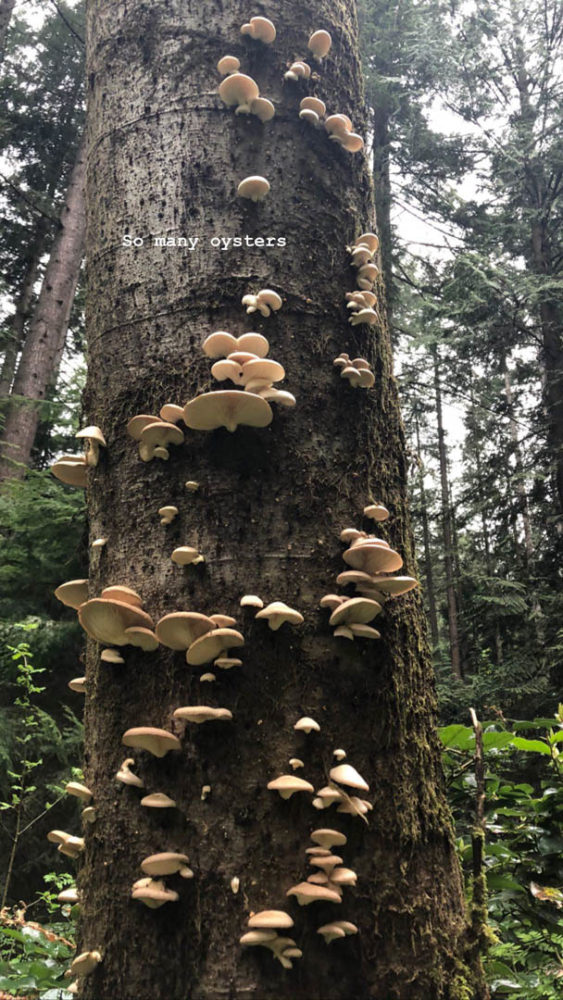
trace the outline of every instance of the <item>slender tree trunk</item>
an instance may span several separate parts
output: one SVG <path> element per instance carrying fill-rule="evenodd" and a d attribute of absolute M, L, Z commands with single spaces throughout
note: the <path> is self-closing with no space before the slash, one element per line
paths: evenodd
<path fill-rule="evenodd" d="M 2 62 L 5 54 L 6 38 L 10 22 L 15 4 L 15 0 L 0 0 L 0 63 Z"/>
<path fill-rule="evenodd" d="M 454 571 L 454 540 L 453 536 L 447 462 L 447 456 L 443 421 L 442 398 L 438 352 L 436 348 L 434 355 L 434 380 L 438 437 L 438 448 L 441 486 L 442 510 L 442 524 L 444 547 L 444 563 L 448 612 L 449 641 L 452 672 L 456 678 L 462 679 L 456 586 Z"/>
<path fill-rule="evenodd" d="M 519 503 L 519 509 L 524 535 L 524 559 L 527 572 L 529 573 L 534 550 L 532 536 L 530 510 L 525 482 L 523 462 L 517 424 L 514 411 L 514 403 L 510 376 L 505 361 L 503 365 L 505 393 L 509 419 L 510 435 L 515 464 L 516 491 Z"/>
<path fill-rule="evenodd" d="M 416 419 L 417 462 L 419 474 L 419 485 L 421 517 L 423 533 L 424 556 L 425 560 L 426 592 L 428 607 L 428 614 L 434 650 L 439 647 L 440 639 L 435 593 L 433 568 L 426 491 L 424 483 L 424 466 L 422 458 L 419 421 Z"/>
<path fill-rule="evenodd" d="M 0 480 L 23 477 L 29 462 L 39 419 L 39 404 L 44 398 L 58 371 L 65 343 L 69 318 L 77 283 L 84 249 L 85 229 L 84 190 L 85 156 L 82 146 L 78 151 L 76 161 L 70 179 L 60 224 L 45 273 L 38 301 L 24 345 L 13 386 L 11 401 L 2 438 L 2 456 L 0 460 Z"/>
<path fill-rule="evenodd" d="M 378 233 L 380 240 L 380 251 L 383 281 L 386 290 L 388 322 L 392 330 L 393 292 L 392 245 L 391 212 L 390 145 L 388 109 L 384 106 L 372 108 L 373 142 L 373 168 L 375 205 Z"/>
<path fill-rule="evenodd" d="M 29 318 L 35 282 L 37 278 L 41 253 L 41 246 L 36 242 L 27 263 L 19 295 L 15 305 L 15 311 L 9 326 L 8 337 L 3 359 L 0 377 L 0 408 L 4 411 L 16 371 L 17 361 L 25 336 L 25 326 Z"/>
<path fill-rule="evenodd" d="M 215 684 L 203 684 L 180 652 L 125 649 L 123 667 L 101 663 L 97 644 L 89 641 L 85 721 L 86 771 L 98 818 L 87 834 L 79 950 L 100 949 L 103 960 L 81 989 L 82 1000 L 243 1000 L 456 999 L 473 995 L 473 977 L 464 961 L 465 908 L 441 774 L 431 677 L 420 598 L 412 595 L 390 601 L 382 622 L 382 643 L 334 639 L 318 602 L 344 567 L 339 532 L 356 523 L 370 497 L 383 499 L 393 515 L 382 532 L 414 567 L 405 498 L 406 458 L 386 328 L 349 327 L 343 294 L 355 285 L 345 244 L 373 224 L 369 174 L 362 156 L 352 157 L 298 117 L 299 100 L 314 89 L 333 109 L 349 113 L 360 132 L 364 127 L 353 0 L 289 0 L 276 9 L 277 39 L 270 47 L 240 36 L 241 8 L 219 10 L 210 3 L 90 0 L 88 11 L 89 148 L 88 179 L 88 421 L 101 426 L 109 446 L 89 476 L 88 499 L 92 535 L 109 538 L 89 577 L 92 596 L 111 581 L 137 588 L 154 619 L 179 608 L 233 614 L 244 634 L 243 666 L 219 674 Z M 164 402 L 182 403 L 214 384 L 200 343 L 217 328 L 239 335 L 254 327 L 268 335 L 271 356 L 283 362 L 297 406 L 277 411 L 268 429 L 189 431 L 167 462 L 142 462 L 125 426 L 135 413 L 157 413 Z M 180 728 L 183 749 L 160 760 L 136 750 L 136 767 L 149 791 L 167 791 L 178 803 L 175 811 L 142 809 L 136 789 L 115 785 L 113 774 L 128 752 L 121 744 L 123 731 L 135 725 L 174 727 L 174 708 L 202 702 L 231 709 L 233 721 Z M 315 812 L 308 794 L 283 801 L 265 785 L 287 769 L 289 756 L 302 756 L 305 775 L 317 788 L 325 784 L 338 746 L 371 783 L 376 805 L 366 825 L 356 818 Z M 312 829 L 335 825 L 347 832 L 346 863 L 358 871 L 359 885 L 339 906 L 318 903 L 301 910 L 285 893 L 308 874 L 305 852 Z M 186 851 L 194 871 L 193 880 L 168 879 L 181 898 L 154 912 L 129 897 L 144 856 L 163 850 Z M 216 63 L 227 51 L 238 57 L 276 107 L 276 117 L 266 124 L 225 107 L 217 97 Z M 296 921 L 290 932 L 304 954 L 286 971 L 264 949 L 239 946 L 250 912 L 265 908 L 286 909 Z M 335 43 L 314 87 L 282 82 L 287 60 L 306 55 L 307 35 L 317 26 L 330 28 Z M 273 632 L 238 605 L 245 592 L 285 601 L 303 612 L 305 624 Z M 332 361 L 342 349 L 369 358 L 378 377 L 373 391 L 353 390 L 337 374 Z M 271 284 L 283 297 L 283 308 L 267 319 L 245 316 L 240 297 Z M 327 949 L 315 930 L 336 916 L 356 922 L 360 933 Z M 258 205 L 236 198 L 237 183 L 252 173 L 268 177 L 271 193 Z M 181 569 L 169 559 L 174 547 L 194 542 L 206 557 L 203 566 Z M 286 246 L 211 247 L 210 238 L 286 239 Z M 196 252 L 153 245 L 159 235 L 200 237 Z M 303 738 L 292 726 L 304 714 L 318 718 L 322 732 Z M 164 503 L 177 505 L 180 514 L 168 529 L 160 526 L 157 510 Z M 123 248 L 123 233 L 144 237 L 144 246 Z M 185 492 L 188 478 L 201 484 L 197 494 Z"/>

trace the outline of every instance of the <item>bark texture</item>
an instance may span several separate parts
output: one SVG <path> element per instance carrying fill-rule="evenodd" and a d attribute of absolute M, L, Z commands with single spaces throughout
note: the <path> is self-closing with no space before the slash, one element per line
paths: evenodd
<path fill-rule="evenodd" d="M 353 0 L 293 1 L 259 7 L 278 27 L 272 47 L 239 36 L 248 7 L 175 0 L 156 5 L 136 0 L 90 0 L 88 7 L 88 342 L 87 420 L 102 427 L 109 446 L 88 479 L 91 537 L 107 536 L 90 569 L 91 594 L 112 583 L 137 588 L 154 620 L 175 609 L 232 614 L 246 637 L 242 665 L 204 685 L 181 653 L 126 650 L 124 667 L 100 663 L 99 646 L 88 643 L 86 718 L 86 781 L 93 788 L 98 819 L 87 833 L 86 861 L 78 879 L 83 897 L 80 950 L 100 948 L 104 960 L 83 985 L 84 1000 L 283 1000 L 348 1000 L 353 997 L 381 1000 L 469 1000 L 476 995 L 464 957 L 465 909 L 442 780 L 427 643 L 420 599 L 411 595 L 388 604 L 379 644 L 334 640 L 319 602 L 344 567 L 339 531 L 362 522 L 362 509 L 371 497 L 387 504 L 393 515 L 381 534 L 403 553 L 407 570 L 415 570 L 405 497 L 406 459 L 386 328 L 349 327 L 343 294 L 356 286 L 345 244 L 374 224 L 370 175 L 362 156 L 352 157 L 298 118 L 299 100 L 312 92 L 365 128 Z M 200 344 L 215 329 L 240 334 L 254 328 L 264 333 L 287 374 L 284 385 L 298 397 L 295 410 L 277 410 L 270 428 L 187 433 L 168 461 L 143 464 L 125 426 L 130 418 L 214 387 Z M 120 743 L 125 729 L 142 724 L 172 728 L 172 710 L 195 702 L 230 708 L 234 722 L 187 726 L 180 751 L 159 760 L 135 751 L 136 767 L 149 791 L 165 791 L 178 802 L 176 811 L 141 809 L 136 790 L 116 784 L 112 776 L 128 752 Z M 312 809 L 309 795 L 283 801 L 265 786 L 299 756 L 314 787 L 325 785 L 337 746 L 370 782 L 375 807 L 368 827 L 357 819 Z M 312 829 L 329 825 L 346 831 L 345 861 L 360 877 L 341 905 L 300 908 L 284 894 L 310 873 L 304 852 Z M 195 879 L 170 878 L 181 899 L 154 912 L 128 898 L 144 856 L 166 850 L 188 852 Z M 296 920 L 293 935 L 305 954 L 286 971 L 263 949 L 238 946 L 251 910 L 286 908 Z M 217 60 L 228 52 L 236 56 L 276 106 L 276 118 L 266 124 L 225 107 L 218 97 Z M 331 30 L 334 48 L 309 85 L 282 82 L 287 60 L 306 56 L 307 38 L 316 27 Z M 245 592 L 285 601 L 305 614 L 305 625 L 273 632 L 238 605 Z M 371 392 L 350 389 L 331 363 L 341 350 L 370 359 L 378 381 Z M 284 298 L 282 310 L 266 319 L 245 316 L 242 294 L 273 286 Z M 360 935 L 327 947 L 315 930 L 336 912 L 359 925 Z M 237 183 L 252 173 L 268 177 L 272 192 L 258 205 L 236 198 Z M 243 236 L 287 239 L 287 246 L 214 250 L 209 239 Z M 197 544 L 207 562 L 182 570 L 169 557 L 179 544 Z M 197 251 L 151 245 L 160 235 L 201 237 Z M 322 732 L 305 738 L 292 728 L 304 713 L 318 719 Z M 157 508 L 174 503 L 181 513 L 168 528 L 160 526 Z M 124 232 L 144 238 L 143 247 L 121 247 Z M 183 488 L 189 478 L 201 484 L 195 495 Z M 229 888 L 234 875 L 241 880 L 238 895 Z"/>
<path fill-rule="evenodd" d="M 34 286 L 37 279 L 44 235 L 43 238 L 37 240 L 28 259 L 19 294 L 15 305 L 15 309 L 11 322 L 3 358 L 0 376 L 0 409 L 5 409 L 16 371 L 18 355 L 23 344 L 25 333 L 25 327 L 30 315 Z"/>
<path fill-rule="evenodd" d="M 5 51 L 7 33 L 12 15 L 15 5 L 15 0 L 0 0 L 0 64 L 3 60 Z"/>
<path fill-rule="evenodd" d="M 438 356 L 436 351 L 434 365 L 434 378 L 440 475 L 441 488 L 442 527 L 444 547 L 444 566 L 446 581 L 446 592 L 447 596 L 449 641 L 452 672 L 457 679 L 462 679 L 462 673 L 458 616 L 458 603 L 456 591 L 455 552 L 456 547 L 450 497 L 444 424 L 443 419 L 440 371 Z"/>
<path fill-rule="evenodd" d="M 60 222 L 60 228 L 54 242 L 36 306 L 23 347 L 13 387 L 1 444 L 0 459 L 0 480 L 23 477 L 29 462 L 40 416 L 39 406 L 57 375 L 63 352 L 68 328 L 68 324 L 84 251 L 85 233 L 85 216 L 84 189 L 86 162 L 84 149 L 80 146 L 70 179 Z"/>

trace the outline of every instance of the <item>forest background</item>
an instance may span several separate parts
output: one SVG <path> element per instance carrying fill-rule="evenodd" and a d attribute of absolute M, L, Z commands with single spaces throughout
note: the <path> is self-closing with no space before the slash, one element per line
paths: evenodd
<path fill-rule="evenodd" d="M 486 967 L 493 996 L 539 1000 L 558 996 L 563 976 L 561 766 L 558 749 L 563 739 L 563 709 L 558 706 L 563 646 L 561 577 L 563 510 L 562 182 L 563 8 L 554 0 L 401 0 L 361 0 L 361 33 L 378 222 L 405 425 L 409 443 L 411 504 L 437 680 L 446 771 L 462 861 L 470 872 L 476 791 L 474 710 L 483 725 L 487 883 L 492 940 Z M 44 835 L 52 826 L 63 827 L 76 810 L 64 795 L 65 782 L 79 776 L 81 697 L 67 691 L 82 654 L 82 632 L 52 595 L 59 582 L 87 575 L 87 536 L 83 496 L 59 484 L 47 470 L 56 455 L 75 450 L 74 436 L 82 422 L 84 212 L 78 197 L 82 164 L 84 29 L 82 3 L 0 0 L 0 275 L 0 480 L 0 881 L 3 885 L 0 990 L 46 996 L 56 986 L 72 935 L 72 913 L 56 904 L 57 891 L 74 880 L 62 858 L 57 864 Z M 50 938 L 28 922 L 54 927 Z"/>

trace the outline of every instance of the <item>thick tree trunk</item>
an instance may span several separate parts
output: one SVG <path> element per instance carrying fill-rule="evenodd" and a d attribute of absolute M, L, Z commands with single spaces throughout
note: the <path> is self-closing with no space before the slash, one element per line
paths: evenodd
<path fill-rule="evenodd" d="M 83 984 L 83 1000 L 242 1000 L 457 999 L 472 996 L 472 974 L 464 963 L 464 903 L 441 775 L 432 684 L 420 599 L 411 595 L 389 602 L 381 625 L 382 643 L 335 640 L 318 602 L 344 567 L 339 531 L 362 523 L 362 509 L 371 497 L 385 501 L 393 516 L 381 531 L 415 569 L 405 499 L 405 453 L 387 331 L 348 325 L 343 293 L 355 286 L 345 245 L 373 223 L 369 174 L 362 156 L 352 157 L 298 117 L 299 99 L 313 91 L 362 130 L 364 124 L 353 0 L 286 0 L 282 8 L 260 7 L 277 21 L 277 42 L 266 47 L 239 34 L 247 11 L 179 0 L 149 6 L 142 0 L 90 0 L 88 11 L 89 151 L 88 176 L 88 421 L 100 425 L 109 445 L 89 477 L 88 495 L 92 535 L 109 539 L 90 571 L 91 595 L 110 582 L 137 588 L 154 619 L 177 609 L 233 614 L 245 636 L 244 664 L 203 685 L 182 653 L 126 651 L 120 668 L 100 662 L 98 646 L 88 643 L 86 718 L 86 780 L 93 790 L 98 821 L 87 831 L 79 950 L 100 948 L 104 960 Z M 268 336 L 271 356 L 283 363 L 298 406 L 276 412 L 270 428 L 189 432 L 167 461 L 143 463 L 125 427 L 130 418 L 214 387 L 200 343 L 215 329 L 240 334 L 254 327 Z M 176 810 L 144 810 L 134 789 L 116 785 L 113 775 L 128 752 L 120 742 L 125 729 L 143 724 L 171 729 L 173 709 L 196 702 L 228 707 L 234 721 L 186 727 L 180 751 L 158 760 L 136 751 L 136 767 L 149 791 L 165 791 L 177 801 Z M 305 760 L 303 775 L 318 787 L 325 784 L 337 746 L 370 782 L 375 805 L 367 826 L 355 818 L 314 811 L 308 794 L 283 801 L 265 786 L 297 755 Z M 360 877 L 342 904 L 299 908 L 285 893 L 309 874 L 305 853 L 312 829 L 334 825 L 346 832 L 345 861 Z M 129 897 L 144 856 L 163 850 L 187 851 L 195 879 L 170 878 L 181 899 L 153 912 Z M 286 971 L 264 949 L 239 946 L 250 912 L 267 907 L 291 911 L 302 958 Z M 216 62 L 225 53 L 235 54 L 277 108 L 267 125 L 225 107 L 218 98 Z M 305 54 L 310 31 L 328 27 L 335 44 L 311 87 L 282 82 L 287 61 Z M 305 614 L 305 625 L 273 632 L 238 605 L 245 592 L 285 601 Z M 378 381 L 373 391 L 353 390 L 335 372 L 332 361 L 341 350 L 370 358 Z M 245 316 L 241 295 L 269 285 L 284 297 L 282 310 L 266 319 Z M 337 916 L 355 921 L 361 933 L 327 948 L 315 929 Z M 267 200 L 255 205 L 236 197 L 237 183 L 250 174 L 264 174 L 272 185 Z M 183 570 L 170 561 L 173 548 L 197 544 L 207 562 Z M 210 238 L 286 239 L 286 246 L 211 247 Z M 197 251 L 152 245 L 159 235 L 200 237 Z M 323 731 L 304 738 L 292 726 L 304 713 L 317 718 Z M 174 503 L 181 512 L 169 528 L 160 527 L 157 509 Z M 123 233 L 144 238 L 144 246 L 123 248 Z M 187 479 L 200 482 L 197 494 L 184 490 Z M 238 895 L 229 888 L 234 876 L 241 880 Z"/>
<path fill-rule="evenodd" d="M 451 668 L 454 675 L 457 679 L 462 679 L 457 599 L 454 566 L 455 557 L 451 510 L 445 433 L 443 421 L 442 398 L 439 358 L 436 350 L 434 354 L 434 380 L 438 441 L 438 451 L 441 487 L 442 525 L 444 548 L 444 566 L 446 581 L 446 590 L 448 610 L 448 622 Z"/>
<path fill-rule="evenodd" d="M 12 397 L 3 433 L 0 463 L 0 482 L 6 479 L 23 477 L 29 462 L 39 419 L 39 405 L 58 372 L 66 338 L 69 318 L 78 279 L 84 249 L 85 231 L 84 187 L 85 177 L 85 153 L 81 146 L 71 175 L 57 235 L 49 258 L 36 308 L 26 337 L 12 391 Z"/>
<path fill-rule="evenodd" d="M 419 423 L 416 418 L 417 465 L 418 463 L 419 479 L 420 506 L 423 538 L 426 584 L 426 593 L 428 608 L 428 614 L 433 646 L 435 650 L 439 648 L 440 637 L 435 592 L 431 545 L 426 491 L 424 481 L 424 464 L 422 460 L 422 454 Z"/>
<path fill-rule="evenodd" d="M 0 0 L 0 63 L 3 61 L 6 43 L 6 38 L 10 22 L 15 5 L 15 0 Z"/>
<path fill-rule="evenodd" d="M 394 301 L 393 284 L 392 237 L 391 220 L 391 206 L 390 151 L 389 120 L 387 107 L 372 108 L 373 140 L 373 162 L 374 194 L 377 224 L 380 241 L 380 253 L 384 286 L 386 290 L 388 321 L 392 329 L 392 313 Z"/>

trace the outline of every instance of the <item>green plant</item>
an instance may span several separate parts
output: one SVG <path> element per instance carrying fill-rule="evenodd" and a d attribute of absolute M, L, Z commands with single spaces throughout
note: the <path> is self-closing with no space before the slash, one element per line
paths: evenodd
<path fill-rule="evenodd" d="M 64 992 L 65 982 L 63 977 L 74 953 L 74 941 L 65 936 L 69 930 L 67 925 L 58 922 L 45 927 L 25 920 L 25 911 L 16 909 L 12 913 L 3 909 L 0 914 L 0 990 L 12 996 L 24 995 L 28 997 L 47 996 L 46 991 L 57 990 L 53 995 L 58 998 L 71 995 Z"/>

